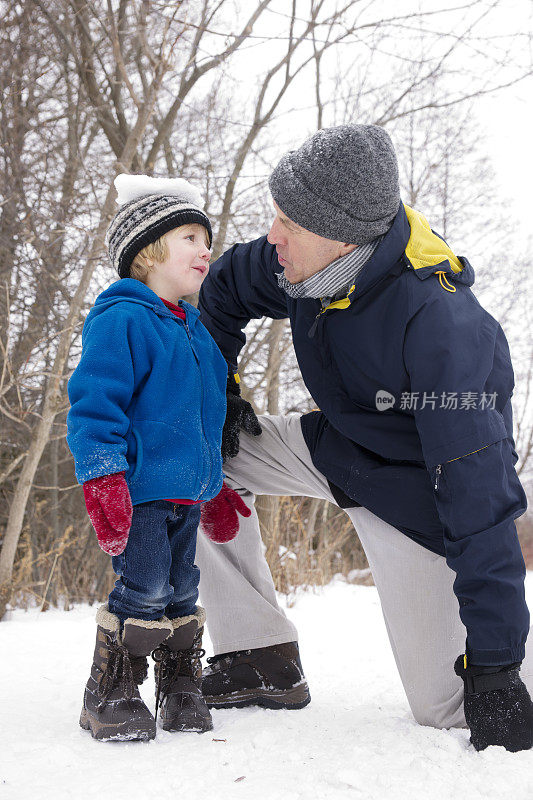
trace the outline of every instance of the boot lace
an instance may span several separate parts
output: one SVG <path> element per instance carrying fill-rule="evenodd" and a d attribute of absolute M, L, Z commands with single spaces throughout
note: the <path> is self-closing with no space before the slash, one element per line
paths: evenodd
<path fill-rule="evenodd" d="M 157 722 L 158 711 L 175 678 L 181 676 L 195 678 L 197 673 L 201 666 L 201 659 L 205 654 L 205 650 L 199 647 L 194 643 L 190 649 L 175 651 L 171 649 L 164 642 L 151 653 L 156 664 L 157 676 L 156 711 L 155 718 Z"/>
<path fill-rule="evenodd" d="M 136 685 L 142 683 L 147 674 L 148 668 L 146 657 L 132 657 L 126 647 L 118 642 L 113 636 L 106 634 L 106 642 L 108 653 L 107 664 L 99 679 L 97 692 L 100 699 L 98 708 L 101 709 L 110 696 L 114 688 L 118 686 L 121 690 L 126 700 L 131 701 L 135 692 Z"/>
<path fill-rule="evenodd" d="M 207 658 L 207 662 L 213 671 L 218 671 L 231 666 L 231 663 L 234 658 L 242 656 L 249 656 L 251 653 L 251 649 L 241 651 L 235 651 L 211 656 Z"/>

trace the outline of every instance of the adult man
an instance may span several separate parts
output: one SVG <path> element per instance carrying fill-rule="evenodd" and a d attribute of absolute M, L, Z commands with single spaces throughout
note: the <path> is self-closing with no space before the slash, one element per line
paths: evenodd
<path fill-rule="evenodd" d="M 323 130 L 280 160 L 269 181 L 277 215 L 267 238 L 231 248 L 215 264 L 199 295 L 202 318 L 230 365 L 226 442 L 231 456 L 224 469 L 249 506 L 255 493 L 323 497 L 344 507 L 358 530 L 377 586 L 394 655 L 413 714 L 420 723 L 442 727 L 461 726 L 467 720 L 476 749 L 498 743 L 513 751 L 533 745 L 533 704 L 517 670 L 524 656 L 530 617 L 524 599 L 524 565 L 513 520 L 525 509 L 525 496 L 516 475 L 510 400 L 514 378 L 507 343 L 499 324 L 483 310 L 470 290 L 474 272 L 466 259 L 456 257 L 446 243 L 431 230 L 424 217 L 401 203 L 395 152 L 386 131 L 374 126 L 352 125 Z M 201 594 L 217 656 L 203 683 L 208 702 L 217 707 L 254 702 L 273 706 L 300 707 L 310 700 L 295 645 L 296 631 L 277 606 L 271 579 L 261 548 L 256 515 L 250 517 L 233 543 L 219 547 L 201 537 L 196 557 L 202 572 Z M 247 321 L 264 316 L 290 319 L 296 356 L 306 385 L 320 410 L 301 416 L 261 417 L 261 436 L 239 394 L 234 375 Z M 245 430 L 236 454 L 235 423 Z"/>

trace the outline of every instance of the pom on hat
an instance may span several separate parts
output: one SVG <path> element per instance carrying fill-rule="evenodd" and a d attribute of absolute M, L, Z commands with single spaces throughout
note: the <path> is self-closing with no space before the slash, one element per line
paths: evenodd
<path fill-rule="evenodd" d="M 106 242 L 111 262 L 121 278 L 129 278 L 131 264 L 138 253 L 149 244 L 154 242 L 174 228 L 188 224 L 199 224 L 206 228 L 210 248 L 212 241 L 212 230 L 210 221 L 203 209 L 203 202 L 200 192 L 191 184 L 183 178 L 155 178 L 144 175 L 119 174 L 113 181 L 118 193 L 117 202 L 121 206 L 111 221 L 106 234 Z"/>
<path fill-rule="evenodd" d="M 123 205 L 133 200 L 150 195 L 177 196 L 184 202 L 203 209 L 203 200 L 199 190 L 183 178 L 160 178 L 143 175 L 135 175 L 122 173 L 115 178 L 114 183 L 117 193 L 117 204 Z"/>

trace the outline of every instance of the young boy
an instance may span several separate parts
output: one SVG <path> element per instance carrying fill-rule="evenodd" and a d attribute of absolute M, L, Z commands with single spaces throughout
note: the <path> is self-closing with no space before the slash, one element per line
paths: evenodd
<path fill-rule="evenodd" d="M 199 571 L 194 563 L 200 504 L 217 496 L 222 486 L 221 434 L 225 417 L 227 366 L 218 348 L 198 318 L 198 310 L 180 298 L 198 291 L 209 269 L 212 230 L 198 191 L 183 179 L 158 179 L 120 174 L 115 181 L 121 207 L 107 229 L 108 255 L 121 278 L 99 296 L 84 323 L 81 361 L 69 381 L 68 444 L 75 460 L 76 476 L 83 488 L 87 509 L 102 548 L 113 557 L 113 568 L 119 577 L 106 605 L 97 612 L 97 637 L 91 673 L 86 686 L 80 724 L 98 739 L 154 739 L 157 725 L 137 689 L 148 673 L 147 655 L 153 652 L 163 728 L 203 732 L 212 728 L 211 716 L 201 693 L 201 639 L 206 613 L 197 606 Z M 238 497 L 240 513 L 250 514 Z"/>

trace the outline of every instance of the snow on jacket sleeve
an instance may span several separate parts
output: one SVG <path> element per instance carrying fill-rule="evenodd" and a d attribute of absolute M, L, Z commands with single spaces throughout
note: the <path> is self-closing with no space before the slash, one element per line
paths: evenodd
<path fill-rule="evenodd" d="M 281 271 L 274 247 L 267 242 L 266 236 L 248 243 L 235 245 L 224 253 L 213 265 L 200 291 L 198 307 L 201 313 L 201 320 L 217 344 L 228 363 L 233 369 L 237 368 L 238 355 L 245 342 L 244 328 L 252 318 L 259 319 L 265 316 L 274 319 L 282 319 L 288 316 L 285 292 L 278 285 L 274 271 Z"/>
<path fill-rule="evenodd" d="M 517 458 L 513 444 L 510 399 L 513 386 L 513 375 L 507 343 L 500 325 L 479 306 L 471 294 L 459 292 L 444 300 L 427 303 L 409 322 L 404 345 L 404 359 L 411 381 L 411 393 L 418 398 L 413 411 L 427 466 L 433 482 L 437 510 L 443 526 L 447 563 L 456 574 L 454 589 L 459 602 L 460 616 L 467 630 L 467 652 L 472 663 L 481 665 L 504 664 L 522 660 L 529 626 L 529 616 L 524 593 L 525 568 L 514 521 L 526 508 L 526 499 L 514 467 Z"/>
<path fill-rule="evenodd" d="M 71 407 L 67 417 L 67 442 L 75 461 L 76 478 L 80 484 L 90 479 L 128 469 L 126 438 L 130 423 L 126 412 L 134 391 L 134 371 L 128 331 L 129 323 L 128 317 L 113 313 L 112 309 L 96 316 L 87 322 L 83 334 L 82 358 L 67 384 Z"/>

